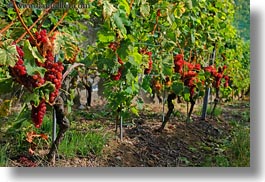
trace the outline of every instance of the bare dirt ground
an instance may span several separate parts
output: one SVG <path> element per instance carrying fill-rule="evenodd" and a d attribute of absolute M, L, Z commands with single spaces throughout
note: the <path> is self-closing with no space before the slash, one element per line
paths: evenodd
<path fill-rule="evenodd" d="M 214 151 L 218 144 L 218 139 L 224 137 L 229 130 L 229 125 L 225 122 L 218 123 L 215 119 L 207 119 L 207 121 L 201 121 L 199 117 L 195 116 L 193 117 L 193 121 L 189 123 L 184 122 L 175 117 L 171 119 L 171 122 L 167 124 L 165 129 L 161 134 L 155 131 L 161 124 L 161 115 L 157 114 L 147 115 L 143 113 L 136 122 L 135 126 L 126 128 L 124 131 L 124 137 L 122 141 L 112 140 L 104 150 L 104 155 L 100 161 L 100 166 L 116 166 L 137 167 L 141 166 L 156 167 L 195 166 L 200 166 L 206 154 L 214 152 Z"/>
<path fill-rule="evenodd" d="M 91 155 L 86 158 L 79 158 L 77 157 L 69 160 L 61 161 L 56 165 L 62 166 L 103 167 L 175 167 L 179 166 L 183 167 L 190 166 L 201 166 L 204 164 L 206 156 L 217 155 L 219 154 L 219 146 L 225 138 L 229 135 L 231 128 L 229 121 L 242 119 L 240 113 L 249 109 L 247 102 L 241 102 L 236 105 L 232 105 L 228 104 L 222 105 L 223 112 L 220 116 L 211 118 L 209 116 L 206 121 L 202 121 L 199 116 L 194 114 L 192 118 L 192 122 L 185 122 L 185 104 L 180 105 L 176 108 L 181 111 L 177 115 L 173 116 L 163 132 L 159 133 L 155 131 L 161 124 L 162 110 L 162 106 L 159 104 L 146 104 L 145 111 L 141 113 L 139 117 L 133 118 L 133 125 L 124 126 L 123 131 L 123 137 L 121 141 L 118 133 L 114 133 L 115 129 L 114 124 L 108 125 L 107 130 L 112 132 L 114 137 L 110 139 L 105 147 L 101 156 L 95 156 Z M 92 107 L 89 112 L 96 112 L 97 108 Z M 104 125 L 104 120 L 101 120 L 102 124 Z M 90 121 L 82 120 L 88 122 Z"/>
<path fill-rule="evenodd" d="M 219 147 L 224 139 L 228 136 L 231 130 L 230 121 L 235 120 L 240 121 L 244 116 L 242 113 L 249 110 L 249 101 L 242 101 L 231 104 L 221 104 L 222 112 L 218 117 L 208 117 L 205 121 L 201 120 L 198 113 L 201 108 L 196 108 L 192 117 L 192 122 L 185 122 L 186 108 L 186 104 L 175 104 L 175 114 L 171 118 L 164 131 L 161 133 L 154 131 L 161 125 L 162 115 L 162 105 L 157 102 L 153 103 L 147 101 L 144 111 L 137 117 L 131 118 L 127 121 L 128 125 L 123 126 L 123 137 L 121 141 L 119 138 L 119 132 L 115 134 L 115 127 L 114 123 L 108 123 L 105 118 L 97 119 L 100 124 L 104 125 L 106 131 L 112 134 L 104 148 L 102 154 L 98 156 L 90 154 L 89 156 L 83 157 L 63 158 L 65 157 L 58 158 L 54 166 L 63 167 L 163 167 L 170 167 L 203 166 L 207 155 L 219 155 Z M 91 107 L 82 111 L 89 113 L 96 113 L 104 109 L 105 101 L 94 95 Z M 79 120 L 80 124 L 85 123 L 93 123 L 93 120 L 84 117 Z M 85 104 L 85 92 L 81 98 L 81 103 Z M 24 166 L 16 160 L 13 166 Z M 38 166 L 44 166 L 47 164 L 41 164 Z M 167 111 L 165 106 L 165 112 Z"/>

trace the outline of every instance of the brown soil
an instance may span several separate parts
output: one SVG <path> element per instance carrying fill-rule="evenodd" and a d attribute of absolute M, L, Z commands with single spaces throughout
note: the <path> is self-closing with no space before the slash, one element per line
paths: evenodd
<path fill-rule="evenodd" d="M 115 134 L 115 127 L 113 123 L 105 122 L 107 120 L 103 118 L 96 120 L 106 127 L 106 132 L 111 132 L 114 137 L 110 138 L 103 151 L 101 156 L 90 155 L 85 157 L 76 157 L 67 159 L 62 156 L 57 159 L 55 166 L 68 167 L 110 167 L 114 166 L 125 167 L 172 167 L 201 166 L 204 164 L 206 156 L 213 155 L 218 155 L 219 150 L 222 140 L 228 136 L 231 130 L 230 120 L 239 120 L 243 117 L 241 113 L 245 111 L 249 113 L 249 101 L 245 102 L 239 102 L 236 104 L 228 104 L 222 105 L 222 114 L 217 117 L 207 117 L 206 121 L 202 121 L 196 112 L 198 112 L 198 107 L 195 111 L 191 122 L 185 122 L 186 104 L 179 104 L 176 109 L 180 111 L 171 117 L 170 121 L 166 126 L 162 133 L 154 131 L 161 125 L 162 109 L 161 104 L 146 104 L 144 112 L 140 113 L 139 117 L 132 118 L 130 124 L 123 127 L 123 137 L 120 141 L 119 132 Z M 103 108 L 99 106 L 93 106 L 83 112 L 95 113 Z M 84 123 L 88 124 L 93 122 L 85 118 L 80 118 L 80 124 Z M 12 166 L 24 166 L 18 160 L 14 160 Z M 48 166 L 43 163 L 38 166 Z"/>

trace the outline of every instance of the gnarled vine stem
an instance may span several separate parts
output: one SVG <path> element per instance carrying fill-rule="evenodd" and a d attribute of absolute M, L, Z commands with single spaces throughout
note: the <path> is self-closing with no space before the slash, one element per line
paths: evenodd
<path fill-rule="evenodd" d="M 47 160 L 50 162 L 52 161 L 53 157 L 56 153 L 63 138 L 65 133 L 68 129 L 70 127 L 70 123 L 68 119 L 66 117 L 64 111 L 64 102 L 63 100 L 59 95 L 56 100 L 54 105 L 53 106 L 55 110 L 56 116 L 56 120 L 59 127 L 58 135 L 53 143 L 51 148 L 47 156 Z"/>

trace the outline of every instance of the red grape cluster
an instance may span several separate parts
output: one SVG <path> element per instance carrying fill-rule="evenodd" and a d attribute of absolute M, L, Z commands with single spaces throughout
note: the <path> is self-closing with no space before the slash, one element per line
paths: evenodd
<path fill-rule="evenodd" d="M 47 43 L 49 40 L 49 36 L 48 38 L 47 33 L 45 29 L 41 30 L 39 31 L 41 32 L 35 32 L 35 36 L 36 42 L 31 38 L 33 37 L 29 37 L 29 40 L 32 46 L 36 46 L 36 44 L 45 43 Z"/>
<path fill-rule="evenodd" d="M 224 75 L 224 70 L 228 67 L 225 65 L 222 67 L 217 68 L 219 69 L 214 68 L 216 67 L 212 65 L 207 67 L 206 67 L 203 69 L 207 72 L 211 73 L 212 74 L 210 75 L 214 77 L 214 81 L 213 85 L 215 88 L 219 88 L 221 84 L 221 80 L 224 78 L 225 80 L 224 87 L 228 87 L 229 83 L 229 77 L 226 75 Z"/>
<path fill-rule="evenodd" d="M 229 85 L 229 80 L 230 80 L 229 76 L 225 75 L 223 78 L 225 79 L 224 87 L 227 88 Z"/>
<path fill-rule="evenodd" d="M 44 77 L 44 80 L 52 82 L 55 86 L 55 90 L 49 95 L 49 102 L 52 103 L 53 103 L 59 94 L 59 90 L 61 87 L 62 77 L 63 79 L 62 73 L 64 69 L 63 64 L 60 62 L 56 63 L 55 61 L 54 63 L 54 57 L 52 51 L 52 49 L 49 49 L 49 46 L 45 46 L 45 45 L 50 43 L 52 40 L 50 40 L 55 38 L 51 37 L 48 37 L 46 30 L 41 30 L 40 32 L 36 32 L 35 35 L 37 42 L 37 44 L 42 45 L 43 45 L 43 47 L 47 47 L 48 48 L 44 50 L 43 55 L 44 55 L 46 59 L 44 63 L 36 63 L 40 66 L 44 67 L 46 70 Z M 40 117 L 39 117 L 40 119 L 42 118 Z"/>
<path fill-rule="evenodd" d="M 24 54 L 23 50 L 18 46 L 16 44 L 16 49 L 18 53 L 18 55 L 17 59 L 18 59 L 16 63 L 13 67 L 9 67 L 10 73 L 10 74 L 14 79 L 14 80 L 23 85 L 31 91 L 33 90 L 31 89 L 37 87 L 37 85 L 40 85 L 44 83 L 44 82 L 45 81 L 40 79 L 42 78 L 36 77 L 36 75 L 31 76 L 27 74 L 27 72 L 26 68 L 24 64 L 24 59 L 23 61 Z"/>
<path fill-rule="evenodd" d="M 49 98 L 49 102 L 52 103 L 53 103 L 56 98 L 57 97 L 59 93 L 59 89 L 61 88 L 61 83 L 63 76 L 62 77 L 62 72 L 64 69 L 64 68 L 61 62 L 56 63 L 54 61 L 47 58 L 45 63 L 44 66 L 47 70 L 44 77 L 46 79 L 44 80 L 50 81 L 55 85 L 55 89 L 51 94 L 50 92 Z M 52 53 L 47 53 L 48 57 L 52 56 L 50 54 Z"/>
<path fill-rule="evenodd" d="M 115 52 L 117 49 L 119 45 L 119 43 L 117 42 L 111 42 L 108 47 L 113 51 Z"/>
<path fill-rule="evenodd" d="M 174 66 L 174 71 L 180 74 L 181 76 L 182 81 L 183 81 L 185 86 L 189 87 L 191 96 L 193 96 L 195 91 L 196 85 L 196 84 L 198 81 L 197 75 L 198 75 L 197 71 L 201 70 L 201 68 L 200 64 L 194 64 L 184 61 L 184 57 L 183 54 L 177 54 L 174 58 L 174 62 L 175 68 Z"/>
<path fill-rule="evenodd" d="M 144 70 L 144 74 L 150 74 L 152 70 L 152 63 L 153 65 L 152 56 L 152 52 L 150 51 L 145 50 L 147 49 L 142 49 L 139 51 L 141 54 L 148 55 L 148 60 L 149 60 L 148 64 L 148 68 L 145 68 Z"/>
<path fill-rule="evenodd" d="M 122 71 L 124 67 L 123 64 L 124 64 L 121 58 L 118 56 L 118 62 L 121 66 L 119 68 L 117 73 L 113 75 L 112 74 L 112 79 L 117 81 L 118 79 L 119 81 L 122 75 Z"/>
<path fill-rule="evenodd" d="M 174 66 L 174 71 L 180 74 L 185 86 L 188 86 L 190 89 L 190 94 L 193 95 L 196 87 L 196 83 L 198 83 L 198 79 L 197 77 L 198 73 L 197 72 L 202 69 L 200 64 L 194 64 L 184 61 L 183 54 L 179 54 L 174 57 L 174 62 L 175 68 Z M 224 70 L 228 67 L 225 65 L 216 69 L 216 67 L 212 65 L 211 66 L 205 67 L 204 70 L 205 72 L 209 72 L 214 79 L 213 85 L 215 88 L 219 88 L 221 84 L 221 80 L 224 78 L 225 80 L 224 87 L 228 87 L 229 83 L 229 76 L 225 75 L 224 74 Z"/>
<path fill-rule="evenodd" d="M 31 91 L 35 88 L 38 87 L 42 86 L 45 82 L 45 79 L 41 77 L 42 76 L 38 73 L 31 76 L 27 74 L 27 72 L 26 68 L 24 64 L 23 58 L 24 54 L 23 50 L 18 46 L 16 46 L 18 54 L 18 60 L 14 66 L 15 67 L 10 67 L 10 73 L 16 81 L 23 85 Z M 41 124 L 43 120 L 43 118 L 46 112 L 46 104 L 44 99 L 42 99 L 38 106 L 35 106 L 32 101 L 32 104 L 31 102 L 32 108 L 31 113 L 31 117 L 34 124 L 37 128 L 40 127 Z"/>
<path fill-rule="evenodd" d="M 13 68 L 15 72 L 17 75 L 18 76 L 23 76 L 27 74 L 26 68 L 25 68 L 23 59 L 24 55 L 24 53 L 22 49 L 18 46 L 16 44 L 16 49 L 18 53 L 19 57 L 18 55 L 18 60 Z"/>
<path fill-rule="evenodd" d="M 161 11 L 162 10 L 158 9 L 156 15 L 158 17 L 162 16 L 161 15 Z"/>
<path fill-rule="evenodd" d="M 29 37 L 29 40 L 32 46 L 36 46 L 36 43 L 38 44 L 41 43 L 46 43 L 50 40 L 49 39 L 47 35 L 47 33 L 45 29 L 41 30 L 39 31 L 41 32 L 35 32 L 35 36 L 36 42 L 33 40 L 32 37 Z"/>
<path fill-rule="evenodd" d="M 24 53 L 22 49 L 18 46 L 16 44 L 16 49 L 19 56 L 19 58 L 23 58 L 24 57 Z"/>
<path fill-rule="evenodd" d="M 45 79 L 41 77 L 42 76 L 38 73 L 36 74 L 31 77 L 28 77 L 32 80 L 32 84 L 33 88 L 40 87 L 41 86 L 45 83 Z"/>
<path fill-rule="evenodd" d="M 121 73 L 122 71 L 121 66 L 118 70 L 118 72 L 116 74 L 112 75 L 112 79 L 117 81 L 120 80 L 122 74 Z"/>
<path fill-rule="evenodd" d="M 166 76 L 165 80 L 165 84 L 168 88 L 169 87 L 172 85 L 172 82 L 169 76 Z"/>
<path fill-rule="evenodd" d="M 120 57 L 119 57 L 117 53 L 116 54 L 118 62 L 120 65 L 120 66 L 117 73 L 116 74 L 112 74 L 111 76 L 112 80 L 116 80 L 116 81 L 120 80 L 120 79 L 122 75 L 122 71 L 124 68 L 124 63 Z M 111 42 L 108 47 L 114 52 L 116 52 L 117 48 L 118 50 L 119 44 L 118 42 L 117 42 Z"/>
<path fill-rule="evenodd" d="M 18 60 L 14 66 L 15 67 L 10 67 L 10 73 L 16 81 L 23 85 L 32 92 L 34 88 L 42 86 L 46 81 L 50 81 L 55 85 L 55 89 L 49 96 L 49 101 L 47 101 L 43 98 L 40 98 L 39 106 L 35 106 L 32 101 L 32 108 L 31 117 L 36 127 L 40 127 L 44 116 L 46 112 L 46 102 L 53 103 L 58 95 L 61 87 L 61 82 L 63 77 L 62 74 L 64 68 L 61 62 L 54 62 L 54 57 L 52 51 L 49 46 L 46 46 L 46 43 L 50 45 L 50 41 L 51 41 L 46 32 L 46 30 L 42 30 L 39 32 L 35 32 L 36 42 L 29 38 L 30 43 L 34 46 L 35 44 L 42 45 L 42 53 L 45 58 L 45 62 L 41 63 L 36 60 L 36 64 L 40 67 L 46 68 L 45 74 L 43 79 L 39 73 L 32 75 L 28 75 L 26 68 L 23 61 L 24 53 L 22 49 L 17 45 L 16 47 L 18 54 Z"/>
<path fill-rule="evenodd" d="M 39 128 L 41 126 L 44 116 L 46 112 L 46 103 L 44 99 L 42 99 L 37 107 L 33 104 L 35 103 L 31 103 L 32 107 L 31 116 L 33 122 L 35 126 L 35 127 Z"/>
<path fill-rule="evenodd" d="M 34 162 L 27 157 L 23 156 L 21 156 L 18 160 L 19 163 L 24 167 L 37 167 L 37 163 Z"/>
<path fill-rule="evenodd" d="M 158 77 L 153 77 L 152 80 L 152 86 L 158 91 L 160 91 L 162 87 L 162 85 Z"/>
<path fill-rule="evenodd" d="M 32 46 L 37 46 L 38 48 L 38 50 L 42 56 L 49 60 L 53 59 L 53 55 L 51 53 L 48 58 L 48 52 L 52 52 L 53 51 L 53 47 L 54 45 L 52 44 L 55 39 L 55 37 L 54 36 L 48 37 L 46 30 L 44 29 L 45 30 L 40 30 L 40 31 L 35 33 L 35 37 L 36 41 L 34 41 L 30 36 L 29 40 Z M 36 62 L 38 66 L 43 66 L 43 63 L 37 62 Z"/>

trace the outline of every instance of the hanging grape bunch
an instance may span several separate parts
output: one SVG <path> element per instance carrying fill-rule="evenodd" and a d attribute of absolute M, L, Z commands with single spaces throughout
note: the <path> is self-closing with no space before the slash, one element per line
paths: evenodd
<path fill-rule="evenodd" d="M 152 56 L 152 52 L 150 51 L 145 50 L 147 49 L 142 49 L 138 52 L 141 54 L 149 56 L 148 57 L 148 67 L 144 69 L 144 74 L 150 74 L 152 70 L 152 63 L 153 65 Z"/>
<path fill-rule="evenodd" d="M 200 64 L 194 64 L 184 61 L 183 54 L 177 54 L 174 58 L 174 66 L 175 64 L 174 70 L 175 72 L 180 74 L 181 76 L 181 80 L 183 81 L 184 85 L 188 87 L 190 91 L 190 95 L 193 96 L 195 92 L 196 85 L 198 82 L 199 81 L 197 77 L 198 75 L 198 73 L 197 72 L 201 70 L 201 68 Z"/>
<path fill-rule="evenodd" d="M 53 49 L 53 45 L 52 43 L 55 38 L 53 37 L 48 37 L 46 30 L 42 30 L 35 33 L 35 40 L 28 38 L 32 46 L 38 46 L 40 54 L 45 58 L 45 62 L 39 62 L 36 58 L 35 61 L 37 66 L 47 69 L 43 78 L 40 73 L 34 73 L 33 75 L 29 75 L 26 68 L 24 64 L 24 53 L 21 47 L 20 48 L 17 44 L 16 47 L 18 54 L 17 60 L 16 64 L 12 67 L 10 67 L 10 73 L 14 80 L 23 85 L 31 92 L 36 88 L 40 87 L 49 81 L 54 84 L 54 89 L 49 95 L 49 99 L 47 100 L 43 97 L 40 96 L 38 106 L 32 100 L 31 104 L 32 108 L 31 113 L 31 118 L 35 126 L 38 128 L 41 126 L 44 116 L 46 112 L 46 103 L 53 104 L 56 98 L 59 94 L 59 90 L 61 87 L 62 78 L 63 78 L 62 72 L 64 69 L 62 62 L 58 62 L 58 63 L 54 61 L 54 56 L 52 51 Z"/>
<path fill-rule="evenodd" d="M 225 65 L 222 67 L 218 67 L 218 69 L 216 69 L 216 67 L 212 65 L 210 66 L 208 66 L 204 68 L 205 71 L 209 73 L 210 73 L 213 78 L 213 83 L 212 83 L 214 88 L 219 89 L 219 88 L 221 84 L 222 79 L 225 79 L 224 87 L 227 88 L 229 85 L 229 80 L 230 80 L 228 75 L 225 75 L 224 72 L 227 68 L 227 66 Z"/>
<path fill-rule="evenodd" d="M 35 103 L 31 103 L 32 107 L 31 116 L 33 122 L 36 127 L 39 128 L 41 126 L 44 116 L 46 112 L 46 104 L 44 99 L 43 98 L 37 107 L 33 104 Z"/>
<path fill-rule="evenodd" d="M 196 83 L 198 83 L 198 77 L 197 79 L 198 74 L 197 72 L 201 70 L 201 65 L 199 64 L 194 64 L 184 61 L 183 56 L 182 54 L 177 54 L 174 58 L 174 66 L 175 64 L 174 70 L 175 72 L 180 74 L 185 86 L 189 87 L 191 96 L 195 95 L 194 94 L 194 91 L 196 87 Z M 228 87 L 229 77 L 230 76 L 224 75 L 224 72 L 227 68 L 226 64 L 222 67 L 218 67 L 218 69 L 213 65 L 204 68 L 204 71 L 210 73 L 210 74 L 213 79 L 212 85 L 213 87 L 218 89 L 220 87 L 222 79 L 225 79 L 224 88 Z M 202 79 L 202 83 L 204 82 Z"/>
<path fill-rule="evenodd" d="M 112 74 L 111 76 L 112 80 L 116 80 L 116 81 L 120 80 L 120 79 L 122 75 L 122 71 L 124 68 L 124 63 L 117 53 L 116 52 L 117 48 L 118 50 L 119 43 L 117 42 L 111 42 L 108 47 L 114 52 L 116 53 L 116 57 L 118 62 L 120 65 L 119 69 L 118 67 L 118 72 L 116 74 Z"/>

